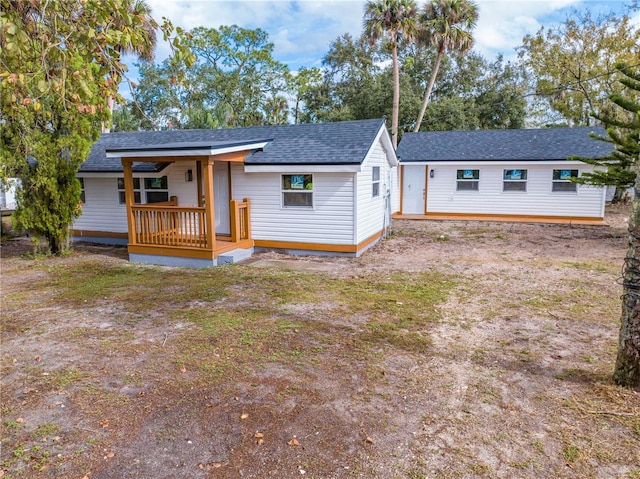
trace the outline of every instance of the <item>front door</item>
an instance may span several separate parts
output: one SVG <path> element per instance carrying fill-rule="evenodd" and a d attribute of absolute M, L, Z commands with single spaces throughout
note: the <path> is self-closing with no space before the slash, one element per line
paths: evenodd
<path fill-rule="evenodd" d="M 230 224 L 230 183 L 229 162 L 214 161 L 214 198 L 215 220 L 215 234 L 231 235 Z"/>
<path fill-rule="evenodd" d="M 403 165 L 402 184 L 403 191 L 402 200 L 402 214 L 411 214 L 424 215 L 426 211 L 426 166 L 422 165 Z"/>

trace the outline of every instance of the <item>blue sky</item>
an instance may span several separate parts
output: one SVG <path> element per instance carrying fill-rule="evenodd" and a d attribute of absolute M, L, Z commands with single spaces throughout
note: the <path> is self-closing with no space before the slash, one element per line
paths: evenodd
<path fill-rule="evenodd" d="M 365 1 L 355 0 L 241 0 L 231 1 L 209 0 L 148 0 L 155 19 L 160 20 L 164 15 L 176 25 L 188 30 L 200 26 L 216 28 L 222 25 L 236 24 L 245 28 L 260 28 L 266 31 L 275 47 L 274 56 L 294 71 L 303 66 L 310 67 L 319 66 L 332 41 L 345 32 L 357 36 L 362 32 L 362 17 Z M 477 0 L 479 8 L 479 20 L 474 34 L 475 50 L 490 60 L 502 53 L 506 59 L 516 59 L 516 50 L 525 34 L 537 32 L 540 27 L 562 22 L 573 7 L 578 10 L 590 9 L 595 13 L 620 11 L 630 0 Z M 160 61 L 168 56 L 169 48 L 165 45 L 159 45 L 156 59 Z M 425 1 L 418 1 L 419 6 Z M 635 17 L 640 21 L 640 14 Z"/>

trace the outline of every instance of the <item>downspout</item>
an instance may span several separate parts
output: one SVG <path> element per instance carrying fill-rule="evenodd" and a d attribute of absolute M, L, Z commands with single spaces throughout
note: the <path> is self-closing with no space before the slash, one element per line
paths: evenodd
<path fill-rule="evenodd" d="M 391 191 L 390 187 L 392 179 L 391 176 L 391 171 L 390 167 L 387 171 L 387 181 L 384 185 L 385 189 L 384 199 L 383 220 L 383 228 L 382 237 L 384 238 L 388 237 L 390 233 L 391 215 Z"/>

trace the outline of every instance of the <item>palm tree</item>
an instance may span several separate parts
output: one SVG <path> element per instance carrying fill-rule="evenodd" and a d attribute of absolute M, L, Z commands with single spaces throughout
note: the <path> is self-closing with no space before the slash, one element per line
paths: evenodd
<path fill-rule="evenodd" d="M 394 147 L 397 147 L 400 87 L 398 57 L 397 48 L 399 37 L 403 36 L 407 39 L 412 39 L 418 30 L 416 20 L 417 8 L 414 0 L 371 0 L 366 3 L 363 23 L 366 36 L 372 45 L 386 34 L 389 38 L 393 63 L 393 96 L 391 138 Z"/>
<path fill-rule="evenodd" d="M 115 50 L 120 54 L 135 54 L 140 60 L 152 61 L 154 57 L 155 49 L 157 42 L 156 30 L 158 26 L 156 22 L 151 16 L 151 7 L 147 4 L 145 0 L 130 0 L 127 10 L 130 16 L 135 16 L 140 18 L 142 26 L 134 39 L 130 37 L 128 43 L 116 45 Z M 114 99 L 110 95 L 107 99 L 107 105 L 112 115 L 113 114 L 114 104 Z M 111 130 L 103 123 L 102 128 L 102 133 L 107 133 Z M 115 23 L 114 28 L 119 29 L 119 25 Z"/>
<path fill-rule="evenodd" d="M 419 131 L 439 69 L 441 61 L 445 51 L 454 51 L 465 53 L 472 48 L 474 42 L 471 31 L 475 26 L 478 18 L 477 5 L 471 0 L 433 0 L 425 5 L 424 11 L 420 17 L 420 33 L 418 37 L 419 42 L 425 44 L 429 43 L 437 47 L 437 56 L 427 88 L 416 124 L 414 132 Z"/>

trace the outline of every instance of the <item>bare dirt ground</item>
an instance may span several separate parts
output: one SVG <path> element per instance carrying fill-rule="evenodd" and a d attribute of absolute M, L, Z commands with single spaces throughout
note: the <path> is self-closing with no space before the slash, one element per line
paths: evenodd
<path fill-rule="evenodd" d="M 2 241 L 2 365 L 0 477 L 95 479 L 154 478 L 552 478 L 640 478 L 640 393 L 615 386 L 610 379 L 617 346 L 621 287 L 617 284 L 626 247 L 626 208 L 609 209 L 607 227 L 500 223 L 395 221 L 393 235 L 359 258 L 296 257 L 273 253 L 259 254 L 245 264 L 205 272 L 129 265 L 124 249 L 77 245 L 72 256 L 60 258 L 30 257 L 27 239 Z M 402 324 L 385 323 L 382 318 L 398 319 Z"/>

